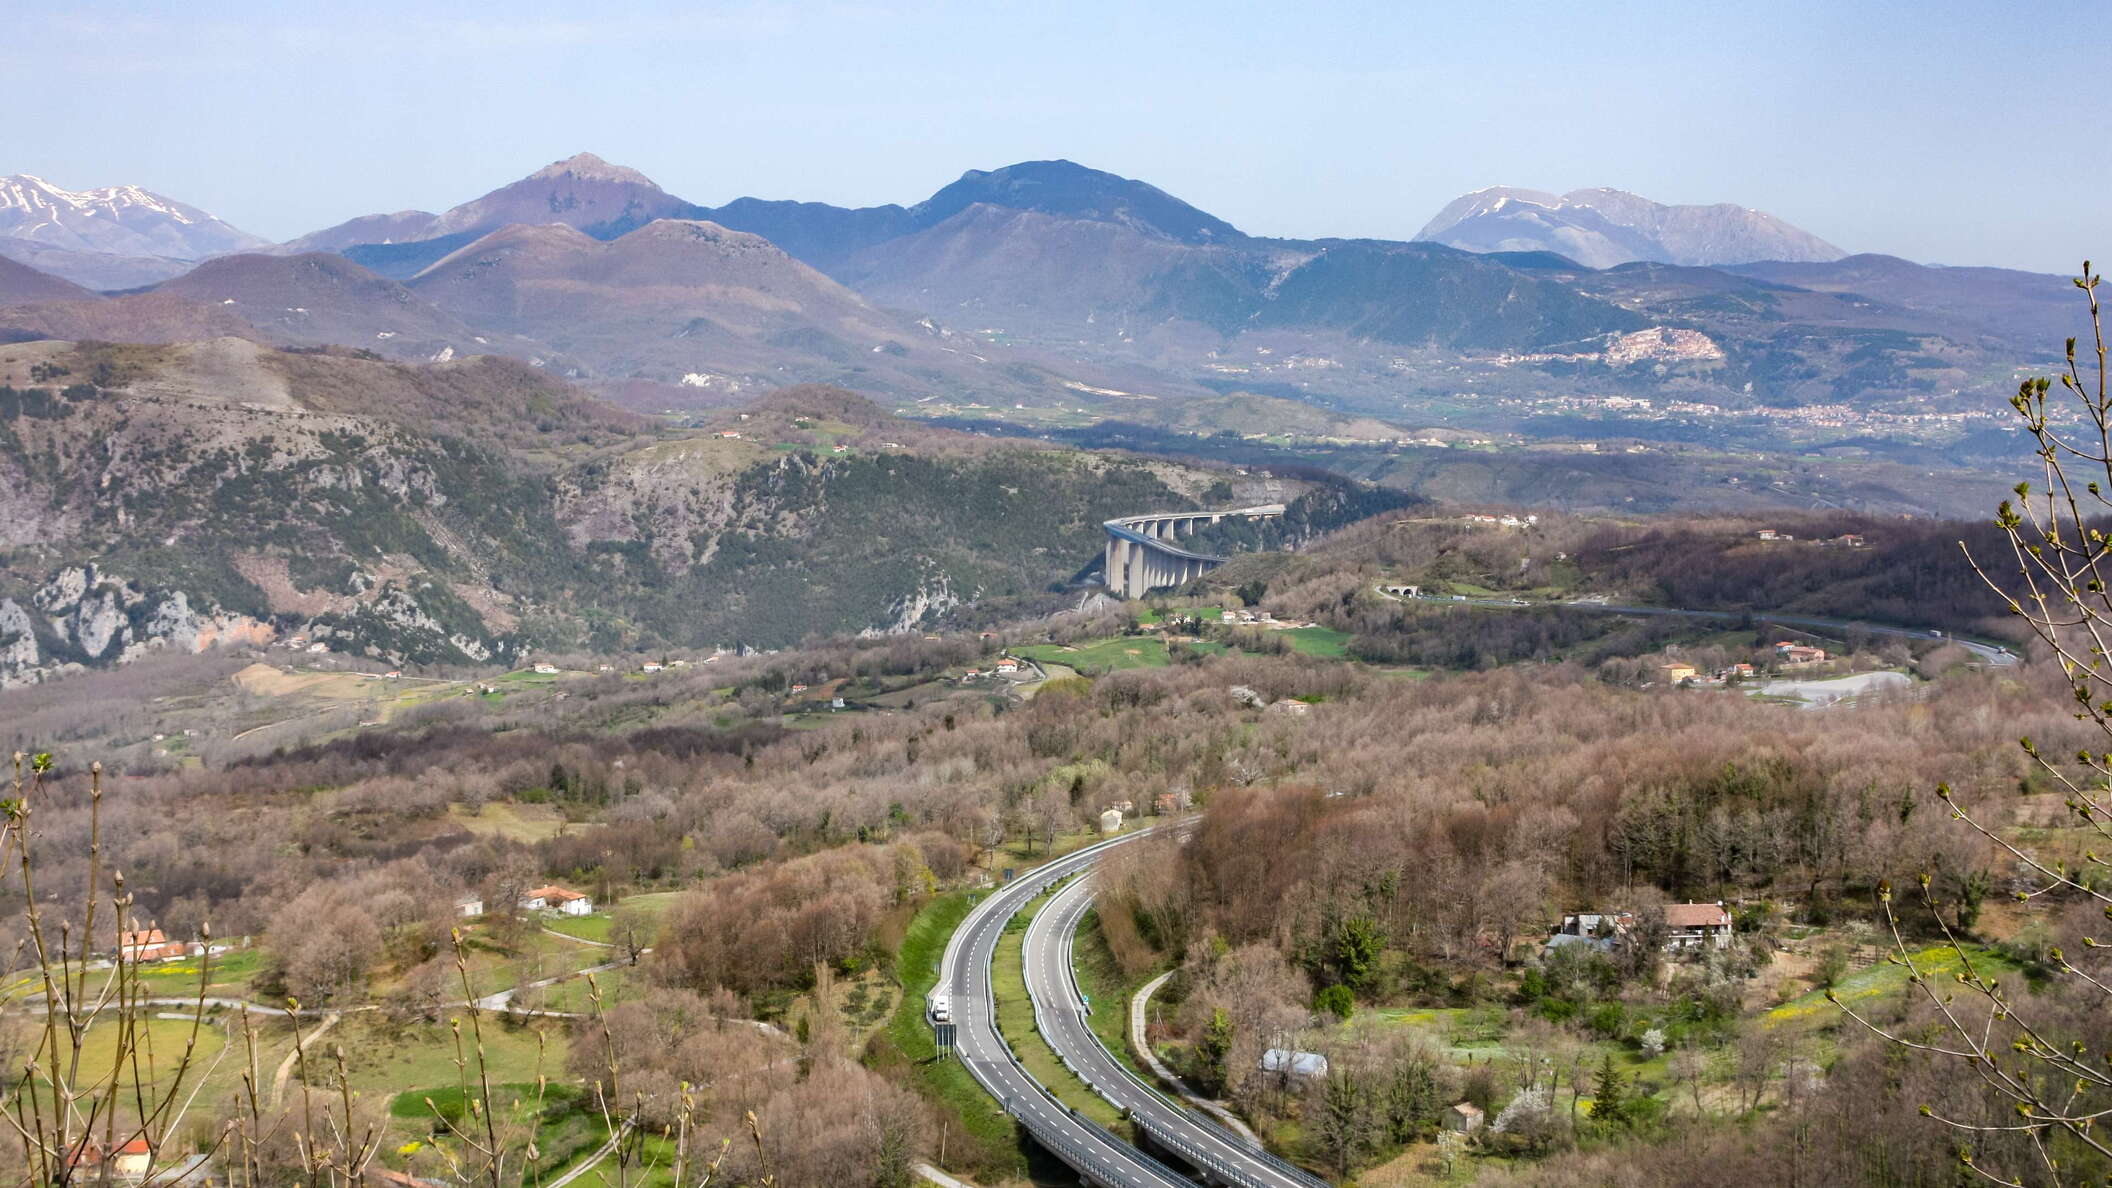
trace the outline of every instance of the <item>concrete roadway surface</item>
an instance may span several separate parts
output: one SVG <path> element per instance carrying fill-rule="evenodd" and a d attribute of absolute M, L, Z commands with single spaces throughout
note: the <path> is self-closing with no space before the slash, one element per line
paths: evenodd
<path fill-rule="evenodd" d="M 1902 628 L 1858 621 L 1760 611 L 1738 612 L 1695 610 L 1649 606 L 1622 605 L 1590 598 L 1561 602 L 1530 603 L 1518 598 L 1477 598 L 1428 594 L 1396 595 L 1381 587 L 1378 593 L 1396 601 L 1418 601 L 1436 604 L 1514 609 L 1530 606 L 1551 606 L 1569 609 L 1624 614 L 1681 617 L 1733 623 L 1749 619 L 1786 626 L 1838 631 L 1861 630 L 1873 635 L 1920 639 L 1944 639 L 1959 645 L 1991 665 L 2002 666 L 2017 664 L 2018 657 L 2005 647 L 1978 642 L 1939 630 Z"/>
<path fill-rule="evenodd" d="M 991 964 L 1006 922 L 1046 888 L 1067 876 L 1087 869 L 1109 849 L 1149 834 L 1147 830 L 1084 848 L 1029 872 L 974 906 L 948 941 L 932 996 L 946 995 L 956 1031 L 956 1054 L 971 1075 L 1044 1147 L 1099 1188 L 1194 1188 L 1193 1182 L 1086 1119 L 1076 1117 L 1038 1085 L 1013 1056 L 997 1030 L 990 977 Z"/>
<path fill-rule="evenodd" d="M 1156 1142 L 1206 1173 L 1210 1182 L 1250 1188 L 1325 1188 L 1326 1182 L 1295 1167 L 1160 1094 L 1114 1057 L 1090 1026 L 1083 997 L 1076 984 L 1072 950 L 1076 930 L 1095 899 L 1092 875 L 1087 872 L 1063 889 L 1032 919 L 1024 939 L 1025 976 L 1042 1036 L 1072 1070 L 1102 1096 L 1121 1109 Z M 1125 1003 L 1098 1004 L 1098 1009 L 1122 1011 Z"/>

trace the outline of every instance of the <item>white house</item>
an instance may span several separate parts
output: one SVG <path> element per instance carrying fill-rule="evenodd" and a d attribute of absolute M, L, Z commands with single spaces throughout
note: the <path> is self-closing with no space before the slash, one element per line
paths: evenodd
<path fill-rule="evenodd" d="M 1100 832 L 1108 834 L 1119 832 L 1122 826 L 1123 816 L 1122 812 L 1118 809 L 1110 807 L 1099 815 Z"/>
<path fill-rule="evenodd" d="M 478 917 L 484 913 L 484 905 L 481 897 L 471 895 L 456 899 L 454 907 L 459 917 Z"/>
<path fill-rule="evenodd" d="M 587 915 L 594 910 L 592 901 L 588 896 L 556 885 L 547 885 L 526 892 L 520 900 L 520 907 L 525 910 L 536 911 L 552 911 L 568 915 Z"/>

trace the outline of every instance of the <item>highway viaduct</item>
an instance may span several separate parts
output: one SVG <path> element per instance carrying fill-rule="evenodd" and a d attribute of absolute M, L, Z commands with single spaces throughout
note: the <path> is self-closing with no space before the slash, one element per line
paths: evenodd
<path fill-rule="evenodd" d="M 1284 504 L 1267 504 L 1229 510 L 1151 513 L 1121 517 L 1103 522 L 1107 537 L 1104 572 L 1107 591 L 1125 599 L 1140 598 L 1151 590 L 1184 584 L 1224 563 L 1227 558 L 1183 549 L 1172 543 L 1204 525 L 1214 525 L 1228 518 L 1275 518 L 1285 514 Z"/>

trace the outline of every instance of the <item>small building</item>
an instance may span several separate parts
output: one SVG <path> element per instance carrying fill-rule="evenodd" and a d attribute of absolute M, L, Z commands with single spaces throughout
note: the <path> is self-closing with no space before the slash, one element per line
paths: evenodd
<path fill-rule="evenodd" d="M 1099 825 L 1102 833 L 1111 834 L 1120 831 L 1123 821 L 1123 813 L 1118 809 L 1110 807 L 1101 813 L 1099 817 Z"/>
<path fill-rule="evenodd" d="M 1690 664 L 1682 662 L 1669 662 L 1658 666 L 1658 671 L 1662 679 L 1668 683 L 1676 685 L 1682 682 L 1694 679 L 1697 675 L 1697 670 Z"/>
<path fill-rule="evenodd" d="M 648 661 L 641 665 L 641 671 L 648 673 L 654 673 L 662 671 L 664 666 L 658 662 Z"/>
<path fill-rule="evenodd" d="M 1468 1102 L 1460 1102 L 1446 1108 L 1441 1117 L 1441 1125 L 1447 1130 L 1464 1134 L 1474 1133 L 1482 1127 L 1485 1113 L 1478 1107 Z"/>
<path fill-rule="evenodd" d="M 458 898 L 454 904 L 455 911 L 458 916 L 466 918 L 475 917 L 484 914 L 484 903 L 480 896 L 471 895 Z"/>
<path fill-rule="evenodd" d="M 1263 1051 L 1258 1065 L 1263 1072 L 1276 1074 L 1286 1079 L 1307 1080 L 1325 1079 L 1330 1065 L 1323 1054 L 1276 1048 Z"/>
<path fill-rule="evenodd" d="M 1284 698 L 1271 703 L 1266 708 L 1266 712 L 1289 716 L 1303 716 L 1309 713 L 1311 706 L 1305 702 L 1289 698 Z"/>
<path fill-rule="evenodd" d="M 1776 644 L 1776 657 L 1781 664 L 1789 666 L 1799 666 L 1823 663 L 1828 659 L 1828 653 L 1823 649 L 1815 646 L 1799 645 L 1792 641 L 1781 641 Z"/>
<path fill-rule="evenodd" d="M 549 885 L 528 891 L 521 897 L 520 906 L 523 910 L 538 911 L 553 911 L 561 914 L 578 916 L 593 913 L 593 904 L 588 896 L 557 885 Z"/>
<path fill-rule="evenodd" d="M 999 659 L 996 665 L 996 671 L 1003 676 L 1017 673 L 1020 667 L 1019 662 L 1009 657 Z"/>
<path fill-rule="evenodd" d="M 144 1137 L 136 1137 L 106 1153 L 101 1144 L 92 1139 L 85 1142 L 68 1160 L 72 1168 L 81 1175 L 82 1182 L 102 1182 L 105 1176 L 112 1181 L 124 1183 L 140 1183 L 152 1169 L 153 1151 Z"/>
<path fill-rule="evenodd" d="M 402 675 L 401 670 L 389 670 L 383 674 L 385 680 L 396 680 L 401 679 Z"/>
<path fill-rule="evenodd" d="M 1159 815 L 1171 815 L 1192 808 L 1193 799 L 1192 794 L 1185 790 L 1173 790 L 1155 795 L 1153 802 L 1153 811 Z"/>
<path fill-rule="evenodd" d="M 1734 926 L 1731 915 L 1723 902 L 1668 904 L 1663 909 L 1667 935 L 1665 947 L 1668 951 L 1709 948 L 1720 950 L 1729 947 Z"/>
<path fill-rule="evenodd" d="M 1758 539 L 1764 541 L 1774 541 L 1782 538 L 1775 529 L 1759 529 L 1756 534 Z"/>
<path fill-rule="evenodd" d="M 1631 926 L 1634 918 L 1626 913 L 1581 912 L 1566 915 L 1561 925 L 1545 944 L 1546 951 L 1573 946 L 1580 946 L 1605 952 L 1612 951 Z"/>
<path fill-rule="evenodd" d="M 559 670 L 555 665 L 545 662 L 539 662 L 533 666 L 533 670 L 536 674 L 543 675 L 556 675 Z"/>
<path fill-rule="evenodd" d="M 119 955 L 121 960 L 136 962 L 151 962 L 173 960 L 189 955 L 189 946 L 182 942 L 170 940 L 158 927 L 142 930 L 128 930 L 121 933 Z"/>
<path fill-rule="evenodd" d="M 796 683 L 790 686 L 789 692 L 794 695 L 804 694 L 808 691 L 809 685 L 802 683 Z"/>

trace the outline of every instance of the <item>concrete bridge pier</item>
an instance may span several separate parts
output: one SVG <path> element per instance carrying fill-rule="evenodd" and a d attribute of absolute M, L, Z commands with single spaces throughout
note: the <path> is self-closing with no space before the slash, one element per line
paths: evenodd
<path fill-rule="evenodd" d="M 1270 518 L 1283 516 L 1285 508 L 1281 503 L 1221 511 L 1138 515 L 1106 521 L 1104 527 L 1108 537 L 1103 563 L 1105 583 L 1109 592 L 1127 599 L 1140 598 L 1151 590 L 1185 584 L 1222 564 L 1225 558 L 1194 552 L 1171 543 L 1194 532 L 1204 524 L 1220 524 L 1226 517 Z"/>

